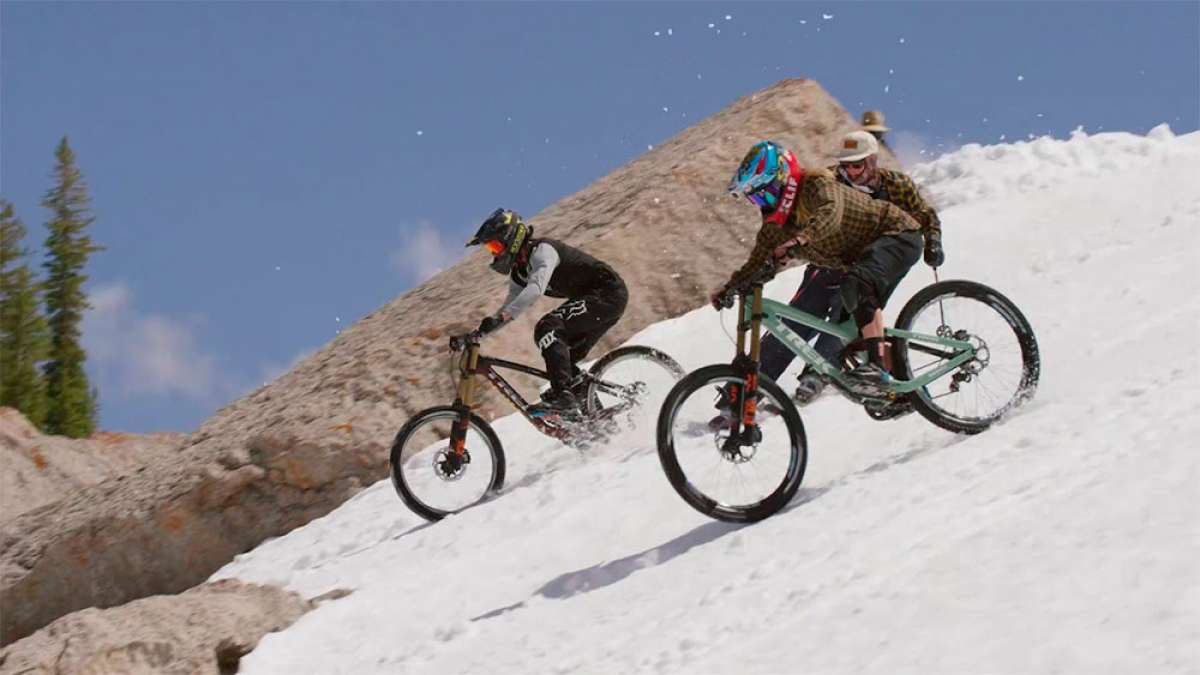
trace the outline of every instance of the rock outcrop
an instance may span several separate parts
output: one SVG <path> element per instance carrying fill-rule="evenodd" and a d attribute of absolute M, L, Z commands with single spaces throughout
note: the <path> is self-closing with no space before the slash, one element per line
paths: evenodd
<path fill-rule="evenodd" d="M 0 466 L 5 467 L 0 474 L 0 521 L 6 521 L 26 512 L 56 501 L 84 487 L 98 484 L 108 479 L 139 472 L 153 459 L 177 453 L 187 436 L 179 433 L 131 434 L 101 432 L 88 439 L 69 439 L 64 437 L 43 435 L 15 409 L 0 407 Z"/>
<path fill-rule="evenodd" d="M 446 337 L 471 328 L 503 299 L 506 280 L 488 269 L 483 253 L 476 253 L 365 317 L 278 380 L 225 407 L 193 433 L 178 453 L 150 461 L 144 470 L 80 488 L 66 498 L 13 518 L 0 526 L 0 644 L 15 640 L 70 612 L 87 607 L 109 607 L 149 595 L 182 591 L 200 582 L 235 555 L 324 514 L 387 472 L 387 452 L 394 433 L 413 411 L 454 398 L 446 367 Z M 855 120 L 813 80 L 788 80 L 738 101 L 539 214 L 525 214 L 539 235 L 563 239 L 612 264 L 626 279 L 632 296 L 624 317 L 595 349 L 597 355 L 647 325 L 694 308 L 745 259 L 759 222 L 752 208 L 727 197 L 722 189 L 746 150 L 756 139 L 773 138 L 792 148 L 807 165 L 829 162 L 841 134 L 855 127 Z M 547 301 L 487 341 L 487 352 L 537 364 L 539 360 L 531 338 L 533 322 L 553 305 Z M 502 411 L 496 399 L 484 399 L 484 413 Z"/>
<path fill-rule="evenodd" d="M 68 673 L 88 675 L 180 674 L 185 675 L 237 673 L 239 659 L 253 649 L 264 635 L 288 627 L 316 604 L 276 587 L 247 584 L 232 579 L 204 584 L 179 595 L 144 598 L 113 609 L 86 609 L 59 619 L 36 633 L 0 650 L 0 673 L 32 675 Z"/>

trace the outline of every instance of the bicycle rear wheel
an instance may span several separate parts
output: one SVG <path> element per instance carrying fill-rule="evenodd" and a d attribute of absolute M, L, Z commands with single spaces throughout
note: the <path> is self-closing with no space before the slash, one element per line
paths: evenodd
<path fill-rule="evenodd" d="M 632 345 L 618 348 L 606 354 L 595 362 L 588 371 L 591 377 L 583 406 L 589 415 L 601 414 L 605 410 L 616 409 L 632 423 L 652 418 L 661 402 L 675 383 L 684 376 L 684 370 L 675 360 L 662 351 L 646 346 Z"/>
<path fill-rule="evenodd" d="M 762 436 L 755 443 L 729 444 L 730 431 L 715 423 L 714 394 L 729 385 L 745 386 L 745 379 L 729 364 L 717 364 L 692 372 L 677 384 L 666 397 L 658 417 L 657 440 L 660 462 L 672 486 L 684 501 L 703 514 L 726 522 L 755 522 L 778 512 L 794 497 L 802 482 L 807 460 L 806 436 L 800 415 L 781 388 L 769 379 L 760 378 L 757 423 Z"/>
<path fill-rule="evenodd" d="M 969 434 L 979 433 L 1034 396 L 1040 374 L 1040 358 L 1036 337 L 1027 319 L 1007 297 L 980 283 L 963 280 L 948 280 L 933 284 L 921 290 L 902 308 L 895 325 L 903 330 L 971 341 L 977 352 L 976 358 L 909 396 L 914 408 L 929 421 L 950 431 Z M 895 371 L 902 379 L 911 379 L 945 362 L 946 352 L 898 339 L 894 346 Z"/>
<path fill-rule="evenodd" d="M 450 428 L 460 419 L 461 411 L 453 406 L 440 406 L 421 411 L 407 422 L 397 434 L 390 453 L 391 480 L 398 495 L 411 510 L 430 521 L 436 521 L 479 502 L 502 487 L 505 474 L 505 460 L 501 443 L 490 425 L 476 414 L 470 413 L 465 445 L 466 461 L 459 462 L 450 449 Z"/>

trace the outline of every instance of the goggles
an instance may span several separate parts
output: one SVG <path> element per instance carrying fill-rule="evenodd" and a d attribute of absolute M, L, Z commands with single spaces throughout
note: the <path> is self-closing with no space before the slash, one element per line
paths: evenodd
<path fill-rule="evenodd" d="M 760 208 L 767 208 L 772 207 L 777 203 L 778 195 L 771 189 L 771 185 L 767 184 L 757 188 L 753 188 L 749 186 L 742 186 L 730 190 L 731 197 L 740 198 L 744 198 Z"/>
<path fill-rule="evenodd" d="M 506 248 L 504 243 L 499 240 L 490 240 L 483 243 L 484 248 L 488 250 L 493 256 L 498 256 L 505 252 Z"/>
<path fill-rule="evenodd" d="M 867 168 L 868 162 L 866 158 L 860 160 L 843 162 L 840 165 L 848 171 L 859 172 Z"/>

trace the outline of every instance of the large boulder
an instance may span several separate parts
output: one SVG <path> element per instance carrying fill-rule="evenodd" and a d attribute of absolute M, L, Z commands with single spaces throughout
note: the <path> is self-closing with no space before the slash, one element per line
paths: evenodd
<path fill-rule="evenodd" d="M 364 486 L 386 475 L 388 447 L 396 430 L 413 411 L 454 398 L 446 363 L 446 335 L 474 327 L 481 315 L 495 310 L 504 296 L 506 280 L 488 269 L 483 253 L 476 253 L 365 317 L 279 379 L 224 408 L 191 435 L 179 453 L 151 460 L 141 472 L 115 477 L 0 524 L 0 644 L 15 640 L 76 609 L 117 605 L 151 594 L 177 592 L 199 583 L 234 556 L 332 510 Z M 598 355 L 647 325 L 703 304 L 708 291 L 744 261 L 759 223 L 752 209 L 725 196 L 723 187 L 750 144 L 765 137 L 785 143 L 808 165 L 829 163 L 841 134 L 856 127 L 855 120 L 814 81 L 790 79 L 738 101 L 585 188 L 528 218 L 539 235 L 563 239 L 612 264 L 626 278 L 632 297 L 624 317 L 595 348 Z M 537 364 L 539 358 L 531 338 L 534 321 L 552 305 L 547 302 L 488 340 L 487 351 Z M 504 409 L 496 397 L 484 397 L 483 412 L 493 414 Z"/>
<path fill-rule="evenodd" d="M 41 674 L 111 675 L 166 674 L 191 675 L 237 673 L 239 659 L 254 648 L 265 634 L 287 628 L 315 604 L 276 587 L 248 584 L 235 580 L 224 580 L 202 585 L 176 596 L 158 596 L 138 600 L 117 608 L 83 610 L 57 620 L 35 633 L 0 650 L 0 673 L 36 675 Z"/>
<path fill-rule="evenodd" d="M 73 439 L 42 434 L 15 409 L 0 406 L 0 464 L 4 469 L 0 474 L 0 521 L 9 520 L 21 514 L 58 500 L 83 487 L 97 484 L 105 480 L 139 471 L 152 459 L 177 453 L 187 436 L 179 433 L 129 434 L 101 432 L 87 439 Z"/>

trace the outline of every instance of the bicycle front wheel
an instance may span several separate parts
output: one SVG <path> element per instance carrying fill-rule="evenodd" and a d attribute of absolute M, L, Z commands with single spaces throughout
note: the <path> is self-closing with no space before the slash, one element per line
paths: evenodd
<path fill-rule="evenodd" d="M 783 390 L 771 380 L 760 377 L 756 421 L 762 437 L 731 443 L 729 426 L 714 404 L 730 385 L 745 386 L 745 380 L 731 365 L 719 364 L 702 368 L 687 375 L 667 395 L 658 417 L 657 440 L 660 462 L 672 486 L 683 500 L 703 514 L 726 522 L 755 522 L 778 512 L 794 497 L 802 482 L 807 460 L 806 436 L 800 415 Z"/>
<path fill-rule="evenodd" d="M 913 406 L 923 417 L 942 428 L 959 433 L 974 434 L 983 431 L 1034 395 L 1040 374 L 1040 358 L 1036 337 L 1027 319 L 1007 297 L 982 284 L 964 280 L 948 280 L 933 284 L 921 290 L 902 308 L 895 325 L 903 330 L 970 341 L 976 351 L 976 358 L 910 395 Z M 911 379 L 944 363 L 947 356 L 944 350 L 928 349 L 921 342 L 900 340 L 894 348 L 896 373 L 903 379 Z"/>
<path fill-rule="evenodd" d="M 450 448 L 450 429 L 464 412 L 451 406 L 440 406 L 421 411 L 404 425 L 395 438 L 390 455 L 391 480 L 399 496 L 410 509 L 427 520 L 436 521 L 479 502 L 503 486 L 505 471 L 505 459 L 500 441 L 488 423 L 476 414 L 470 412 L 464 454 L 460 459 Z"/>

